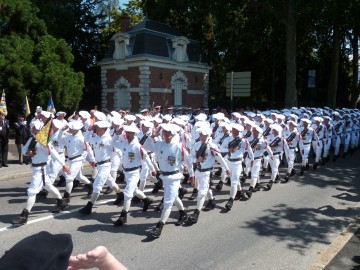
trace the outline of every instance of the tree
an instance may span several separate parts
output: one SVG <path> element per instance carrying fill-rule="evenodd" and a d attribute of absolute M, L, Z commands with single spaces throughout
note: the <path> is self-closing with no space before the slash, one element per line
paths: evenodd
<path fill-rule="evenodd" d="M 44 22 L 36 16 L 37 9 L 27 0 L 15 0 L 0 4 L 0 20 L 1 24 L 0 53 L 0 87 L 6 91 L 8 105 L 10 109 L 9 111 L 13 116 L 22 111 L 22 105 L 25 94 L 28 95 L 31 106 L 41 105 L 44 106 L 48 98 L 52 95 L 55 101 L 62 101 L 56 104 L 56 107 L 60 109 L 73 109 L 77 107 L 81 99 L 84 78 L 82 73 L 77 73 L 71 68 L 74 58 L 69 47 L 64 40 L 57 39 L 47 34 Z"/>

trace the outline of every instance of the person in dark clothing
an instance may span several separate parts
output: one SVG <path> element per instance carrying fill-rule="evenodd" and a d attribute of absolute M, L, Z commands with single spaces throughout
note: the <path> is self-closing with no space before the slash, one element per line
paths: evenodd
<path fill-rule="evenodd" d="M 23 164 L 23 162 L 28 165 L 29 161 L 29 157 L 25 156 L 24 157 L 21 153 L 23 145 L 26 143 L 29 138 L 31 134 L 26 122 L 25 119 L 24 115 L 19 115 L 18 117 L 18 121 L 14 124 L 15 134 L 15 143 L 17 147 L 19 159 L 18 158 L 19 164 Z"/>
<path fill-rule="evenodd" d="M 9 121 L 5 119 L 5 115 L 2 113 L 0 113 L 0 167 L 5 166 L 3 167 L 8 167 L 7 162 L 8 152 L 9 132 Z"/>

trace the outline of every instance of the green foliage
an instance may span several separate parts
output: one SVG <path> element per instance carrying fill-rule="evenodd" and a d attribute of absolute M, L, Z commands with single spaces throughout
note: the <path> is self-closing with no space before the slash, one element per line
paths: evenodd
<path fill-rule="evenodd" d="M 6 1 L 6 3 L 0 3 L 1 16 L 0 20 L 2 24 L 0 42 L 0 89 L 5 89 L 9 114 L 14 117 L 17 113 L 22 112 L 23 101 L 26 93 L 28 98 L 33 112 L 36 105 L 46 106 L 48 98 L 52 95 L 54 101 L 57 109 L 73 109 L 77 107 L 81 99 L 84 82 L 84 77 L 82 73 L 76 73 L 71 67 L 74 61 L 74 57 L 69 46 L 64 40 L 55 38 L 46 33 L 45 23 L 36 16 L 37 8 L 32 5 L 30 1 L 24 0 L 18 0 L 14 1 Z"/>

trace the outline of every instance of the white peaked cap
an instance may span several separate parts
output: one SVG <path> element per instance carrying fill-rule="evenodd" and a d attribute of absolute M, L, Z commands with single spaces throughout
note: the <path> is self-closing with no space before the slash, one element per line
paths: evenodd
<path fill-rule="evenodd" d="M 83 127 L 83 123 L 79 121 L 73 121 L 69 123 L 68 126 L 70 129 L 75 130 L 79 130 Z"/>
<path fill-rule="evenodd" d="M 134 125 L 123 125 L 123 128 L 125 132 L 130 132 L 137 133 L 141 131 Z"/>

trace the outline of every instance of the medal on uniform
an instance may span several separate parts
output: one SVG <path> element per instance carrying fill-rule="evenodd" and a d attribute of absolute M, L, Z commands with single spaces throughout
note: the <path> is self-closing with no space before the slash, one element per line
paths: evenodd
<path fill-rule="evenodd" d="M 128 158 L 130 161 L 131 163 L 135 158 L 135 153 L 132 152 L 128 152 Z"/>
<path fill-rule="evenodd" d="M 168 164 L 172 166 L 175 164 L 175 160 L 176 160 L 174 156 L 168 156 L 168 160 L 167 158 L 168 162 Z"/>

